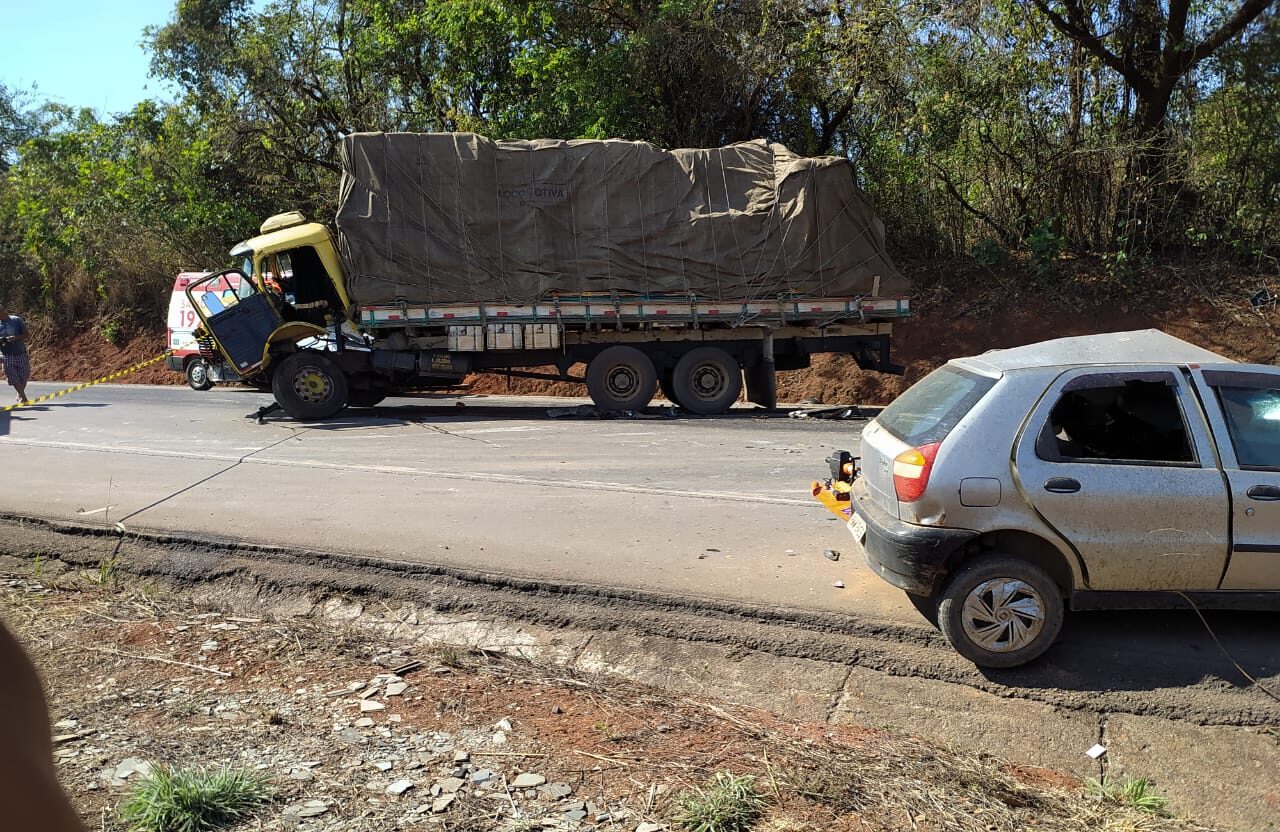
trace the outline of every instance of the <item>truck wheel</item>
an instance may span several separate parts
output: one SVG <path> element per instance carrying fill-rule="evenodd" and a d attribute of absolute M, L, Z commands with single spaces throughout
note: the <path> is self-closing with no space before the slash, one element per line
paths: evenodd
<path fill-rule="evenodd" d="M 302 351 L 291 355 L 284 359 L 277 368 L 272 378 L 272 390 L 276 401 L 290 417 L 301 420 L 321 420 L 335 415 L 347 404 L 348 388 L 346 377 L 338 366 L 328 358 L 318 352 Z"/>
<path fill-rule="evenodd" d="M 742 388 L 742 372 L 737 360 L 724 350 L 714 347 L 698 347 L 684 354 L 678 361 L 674 369 L 673 380 L 674 391 L 682 407 L 694 414 L 711 415 L 723 413 L 737 401 Z"/>
<path fill-rule="evenodd" d="M 938 607 L 938 625 L 958 653 L 980 666 L 999 668 L 1015 667 L 1031 661 L 1043 654 L 1057 638 L 1063 622 L 1064 608 L 1059 587 L 1043 570 L 1023 560 L 1006 556 L 990 556 L 974 561 L 956 574 L 943 590 Z"/>
<path fill-rule="evenodd" d="M 586 374 L 586 382 L 589 395 L 599 408 L 606 411 L 631 411 L 643 409 L 653 397 L 657 384 L 657 374 L 652 361 L 641 351 L 633 347 L 622 345 L 615 345 L 606 349 L 589 362 Z"/>
<path fill-rule="evenodd" d="M 185 370 L 185 377 L 188 384 L 193 390 L 200 391 L 208 390 L 213 386 L 213 382 L 209 379 L 208 365 L 202 358 L 196 357 L 187 363 Z"/>

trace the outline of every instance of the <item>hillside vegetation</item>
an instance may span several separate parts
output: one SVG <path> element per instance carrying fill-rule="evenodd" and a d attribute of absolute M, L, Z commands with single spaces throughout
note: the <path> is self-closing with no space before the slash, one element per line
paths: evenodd
<path fill-rule="evenodd" d="M 224 266 L 230 244 L 253 234 L 263 216 L 292 208 L 323 219 L 335 210 L 340 136 L 362 130 L 470 130 L 496 137 L 619 137 L 670 147 L 717 145 L 760 137 L 783 142 L 800 153 L 846 155 L 883 219 L 895 254 L 911 261 L 927 292 L 971 292 L 962 282 L 999 274 L 998 291 L 1035 305 L 1066 296 L 1144 308 L 1164 279 L 1183 303 L 1236 294 L 1242 284 L 1264 285 L 1277 277 L 1277 203 L 1280 199 L 1280 16 L 1276 0 L 1087 3 L 1080 0 L 925 3 L 841 0 L 597 0 L 587 3 L 552 0 L 179 0 L 170 17 L 145 33 L 154 75 L 180 90 L 174 101 L 141 101 L 128 113 L 97 113 L 56 105 L 0 82 L 0 297 L 38 319 L 47 338 L 91 329 L 114 343 L 159 328 L 172 275 L 181 268 Z"/>

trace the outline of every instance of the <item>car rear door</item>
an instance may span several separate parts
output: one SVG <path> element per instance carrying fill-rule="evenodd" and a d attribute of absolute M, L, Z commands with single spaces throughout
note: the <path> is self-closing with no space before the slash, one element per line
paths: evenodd
<path fill-rule="evenodd" d="M 1222 465 L 1231 493 L 1232 517 L 1232 553 L 1220 588 L 1230 590 L 1280 590 L 1280 372 L 1263 366 L 1235 369 L 1205 369 L 1194 373 L 1206 392 L 1206 410 L 1215 433 L 1220 438 L 1219 447 Z"/>
<path fill-rule="evenodd" d="M 1029 416 L 1015 449 L 1015 468 L 1020 490 L 1035 511 L 1077 551 L 1083 562 L 1090 590 L 1205 590 L 1217 588 L 1228 556 L 1228 496 L 1199 403 L 1181 371 L 1167 366 L 1079 367 L 1057 377 Z"/>

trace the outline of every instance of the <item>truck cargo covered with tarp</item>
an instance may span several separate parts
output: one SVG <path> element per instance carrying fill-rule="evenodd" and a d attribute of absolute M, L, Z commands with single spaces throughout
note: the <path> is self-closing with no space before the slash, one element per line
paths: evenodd
<path fill-rule="evenodd" d="M 789 293 L 815 297 L 905 294 L 909 286 L 885 252 L 883 228 L 855 182 L 851 163 L 838 157 L 801 158 L 780 145 L 758 140 L 721 148 L 664 151 L 640 142 L 578 140 L 492 141 L 474 134 L 363 133 L 346 136 L 342 144 L 343 177 L 336 223 L 351 296 L 359 305 L 407 301 L 434 304 L 491 301 L 530 303 L 557 293 L 692 294 L 716 300 L 770 298 Z"/>

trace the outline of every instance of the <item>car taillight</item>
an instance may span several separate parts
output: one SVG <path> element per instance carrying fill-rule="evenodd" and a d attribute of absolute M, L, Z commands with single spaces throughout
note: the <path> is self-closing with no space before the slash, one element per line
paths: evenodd
<path fill-rule="evenodd" d="M 936 442 L 909 449 L 894 457 L 892 469 L 894 486 L 897 498 L 901 502 L 910 503 L 919 499 L 926 489 L 933 464 L 941 443 Z"/>

